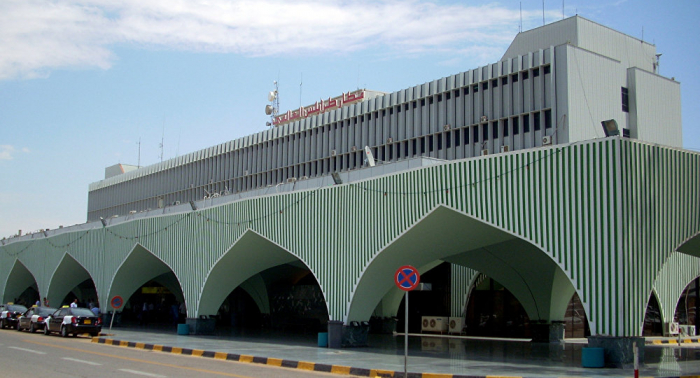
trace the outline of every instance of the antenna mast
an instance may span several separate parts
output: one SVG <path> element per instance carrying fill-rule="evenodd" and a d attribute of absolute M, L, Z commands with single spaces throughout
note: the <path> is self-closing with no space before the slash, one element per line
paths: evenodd
<path fill-rule="evenodd" d="M 164 140 L 165 121 L 165 118 L 163 121 L 163 126 L 161 143 L 159 144 L 160 152 L 160 162 L 163 162 Z"/>
<path fill-rule="evenodd" d="M 273 83 L 275 90 L 268 93 L 268 101 L 270 102 L 265 108 L 265 114 L 270 115 L 271 118 L 269 122 L 266 123 L 267 126 L 273 126 L 276 118 L 279 114 L 279 104 L 278 85 L 278 81 L 274 81 Z"/>
<path fill-rule="evenodd" d="M 522 2 L 520 2 L 520 19 L 519 32 L 522 32 Z"/>
<path fill-rule="evenodd" d="M 138 147 L 138 158 L 137 167 L 140 168 L 141 150 L 141 139 L 139 136 Z"/>

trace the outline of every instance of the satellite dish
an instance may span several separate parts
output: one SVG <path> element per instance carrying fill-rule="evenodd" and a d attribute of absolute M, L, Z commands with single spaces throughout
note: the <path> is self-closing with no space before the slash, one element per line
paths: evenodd
<path fill-rule="evenodd" d="M 272 105 L 266 105 L 265 110 L 265 114 L 267 115 L 271 115 L 273 111 L 273 109 Z"/>
<path fill-rule="evenodd" d="M 271 102 L 275 100 L 277 95 L 278 94 L 274 91 L 272 91 L 268 93 L 268 100 Z"/>

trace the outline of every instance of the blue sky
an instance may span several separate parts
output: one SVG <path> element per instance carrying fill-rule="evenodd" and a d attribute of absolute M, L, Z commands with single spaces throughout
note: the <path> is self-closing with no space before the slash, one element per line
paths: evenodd
<path fill-rule="evenodd" d="M 0 9 L 0 236 L 85 222 L 88 185 L 104 178 L 104 168 L 117 163 L 137 164 L 140 144 L 141 166 L 160 162 L 162 137 L 164 160 L 264 130 L 266 95 L 279 79 L 282 112 L 360 87 L 391 92 L 498 61 L 519 29 L 521 2 L 524 30 L 542 25 L 543 4 L 542 0 L 504 1 L 297 1 L 259 0 L 254 2 L 219 0 L 198 1 L 178 0 L 1 0 Z M 655 44 L 662 55 L 660 73 L 681 82 L 685 148 L 700 150 L 700 77 L 694 67 L 700 59 L 697 39 L 700 34 L 700 1 L 565 0 L 564 15 L 578 15 Z M 546 24 L 562 19 L 562 1 L 544 0 L 544 15 Z"/>

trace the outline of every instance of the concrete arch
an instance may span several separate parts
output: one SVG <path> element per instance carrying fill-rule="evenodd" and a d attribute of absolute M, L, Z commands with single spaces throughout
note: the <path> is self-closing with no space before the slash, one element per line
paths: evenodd
<path fill-rule="evenodd" d="M 18 258 L 14 263 L 7 277 L 7 280 L 5 284 L 5 289 L 3 293 L 3 303 L 15 301 L 13 300 L 19 297 L 26 289 L 33 288 L 39 293 L 37 282 L 33 274 L 29 270 Z"/>
<path fill-rule="evenodd" d="M 504 285 L 521 303 L 532 320 L 563 320 L 568 302 L 575 291 L 569 278 L 552 258 L 533 244 L 495 226 L 448 208 L 440 206 L 389 245 L 374 258 L 366 268 L 353 293 L 346 321 L 366 320 L 379 300 L 393 285 L 393 274 L 399 266 L 407 264 L 421 266 L 435 260 L 441 260 L 468 267 L 488 275 Z M 590 324 L 593 331 L 594 325 Z"/>
<path fill-rule="evenodd" d="M 108 300 L 116 295 L 121 296 L 126 303 L 137 289 L 146 283 L 151 280 L 155 280 L 162 284 L 173 293 L 180 293 L 179 297 L 184 298 L 181 293 L 183 292 L 181 284 L 171 267 L 151 252 L 142 246 L 137 244 L 134 248 L 127 256 L 116 271 L 112 280 L 109 290 L 109 294 L 102 306 L 106 305 Z"/>
<path fill-rule="evenodd" d="M 62 301 L 68 294 L 72 290 L 81 283 L 89 279 L 95 286 L 95 281 L 86 269 L 74 258 L 70 254 L 65 253 L 51 276 L 48 289 L 45 296 L 54 307 L 60 306 Z M 99 304 L 100 299 L 98 295 L 97 300 Z M 96 288 L 96 293 L 100 292 Z"/>
<path fill-rule="evenodd" d="M 216 263 L 209 272 L 200 293 L 198 312 L 192 316 L 216 314 L 218 309 L 231 291 L 258 273 L 275 266 L 295 262 L 301 262 L 307 268 L 309 267 L 296 256 L 252 230 L 248 230 Z M 316 279 L 318 281 L 313 271 L 309 268 Z"/>

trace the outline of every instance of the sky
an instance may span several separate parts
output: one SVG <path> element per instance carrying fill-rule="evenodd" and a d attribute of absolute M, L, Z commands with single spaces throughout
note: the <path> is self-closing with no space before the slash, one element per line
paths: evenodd
<path fill-rule="evenodd" d="M 700 78 L 695 67 L 699 61 L 700 0 L 590 0 L 456 1 L 312 0 L 294 1 L 272 0 L 0 0 L 0 237 L 86 222 L 89 184 L 104 179 L 104 168 L 119 163 L 145 166 L 265 130 L 267 94 L 278 80 L 281 112 L 359 88 L 392 92 L 498 61 L 521 27 L 521 5 L 523 31 L 576 14 L 656 45 L 661 57 L 660 74 L 681 81 L 684 148 L 700 151 Z"/>

